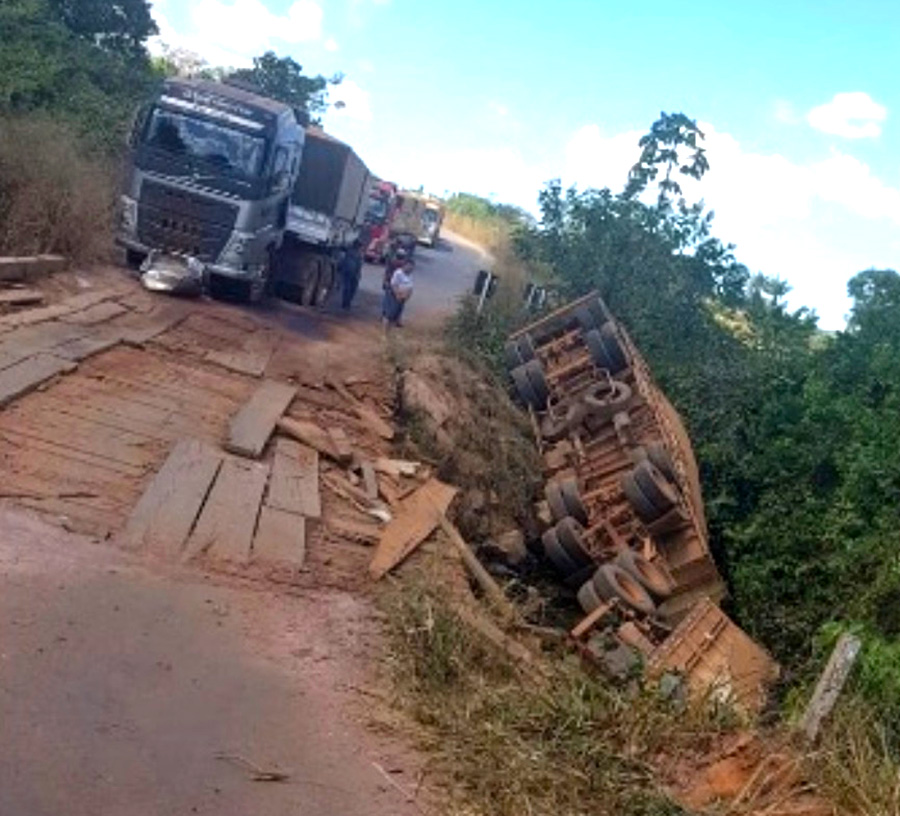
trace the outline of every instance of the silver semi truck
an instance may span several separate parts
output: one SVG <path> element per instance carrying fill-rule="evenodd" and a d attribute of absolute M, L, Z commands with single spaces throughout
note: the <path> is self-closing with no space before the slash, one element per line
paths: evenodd
<path fill-rule="evenodd" d="M 291 195 L 284 240 L 278 254 L 276 269 L 276 291 L 284 299 L 311 306 L 324 304 L 336 287 L 336 263 L 341 252 L 362 235 L 374 178 L 352 147 L 311 126 L 307 131 L 298 175 Z"/>
<path fill-rule="evenodd" d="M 198 80 L 166 80 L 157 98 L 139 113 L 131 138 L 130 169 L 121 201 L 117 243 L 125 248 L 129 262 L 138 266 L 159 253 L 202 266 L 206 284 L 213 295 L 224 293 L 256 301 L 263 296 L 275 267 L 287 224 L 289 199 L 298 175 L 305 134 L 289 106 L 225 84 Z"/>

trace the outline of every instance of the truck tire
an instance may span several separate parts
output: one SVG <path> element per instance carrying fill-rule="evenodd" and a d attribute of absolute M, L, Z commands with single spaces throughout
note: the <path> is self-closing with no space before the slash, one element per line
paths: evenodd
<path fill-rule="evenodd" d="M 594 364 L 601 369 L 609 370 L 611 365 L 602 337 L 597 329 L 593 329 L 584 333 L 584 340 Z"/>
<path fill-rule="evenodd" d="M 565 517 L 556 526 L 557 539 L 571 560 L 581 568 L 592 564 L 593 560 L 587 548 L 584 537 L 584 528 L 573 517 Z"/>
<path fill-rule="evenodd" d="M 557 534 L 555 529 L 550 529 L 545 532 L 542 537 L 542 542 L 546 556 L 554 566 L 562 575 L 565 578 L 579 571 L 578 565 L 574 563 L 565 551 L 558 539 Z"/>
<path fill-rule="evenodd" d="M 527 333 L 520 336 L 516 341 L 520 356 L 524 363 L 536 358 L 536 349 L 532 337 Z"/>
<path fill-rule="evenodd" d="M 319 274 L 316 301 L 315 305 L 322 307 L 326 306 L 330 298 L 336 287 L 337 279 L 337 272 L 336 265 L 332 258 L 319 258 Z"/>
<path fill-rule="evenodd" d="M 656 565 L 639 554 L 631 550 L 627 550 L 620 553 L 615 559 L 615 564 L 627 572 L 640 582 L 652 595 L 659 599 L 664 599 L 670 597 L 674 589 L 673 585 L 666 573 Z"/>
<path fill-rule="evenodd" d="M 522 360 L 519 352 L 517 341 L 507 341 L 504 346 L 504 359 L 507 369 L 510 370 L 524 364 L 525 360 Z"/>
<path fill-rule="evenodd" d="M 535 348 L 532 340 L 530 336 L 526 334 L 514 340 L 508 341 L 504 346 L 504 358 L 508 369 L 510 369 L 526 363 L 535 358 L 536 354 Z"/>
<path fill-rule="evenodd" d="M 640 582 L 623 569 L 613 563 L 606 563 L 596 571 L 592 580 L 595 590 L 600 597 L 605 600 L 619 599 L 628 606 L 644 614 L 650 615 L 656 610 L 656 606 L 649 594 Z"/>
<path fill-rule="evenodd" d="M 598 329 L 606 319 L 600 308 L 599 303 L 589 302 L 578 307 L 574 312 L 574 317 L 583 332 L 587 332 Z"/>
<path fill-rule="evenodd" d="M 585 525 L 589 523 L 589 519 L 588 512 L 582 500 L 578 482 L 575 477 L 566 477 L 559 480 L 559 489 L 563 500 L 563 504 L 567 511 L 567 515 L 571 516 L 581 524 Z"/>
<path fill-rule="evenodd" d="M 605 351 L 610 364 L 609 369 L 610 373 L 614 375 L 619 373 L 628 367 L 627 359 L 619 341 L 614 323 L 612 321 L 608 321 L 600 327 L 600 333 Z"/>
<path fill-rule="evenodd" d="M 649 524 L 657 520 L 663 515 L 649 500 L 642 492 L 635 479 L 632 471 L 623 475 L 620 481 L 620 485 L 633 510 L 642 521 Z"/>
<path fill-rule="evenodd" d="M 665 476 L 667 480 L 673 484 L 677 484 L 677 476 L 672 458 L 661 441 L 648 443 L 645 447 L 648 460 Z"/>
<path fill-rule="evenodd" d="M 632 390 L 627 384 L 613 380 L 611 389 L 607 388 L 605 383 L 599 383 L 591 388 L 584 396 L 584 401 L 592 418 L 604 423 L 610 420 L 617 414 L 625 410 L 632 396 Z"/>
<path fill-rule="evenodd" d="M 510 373 L 511 377 L 515 386 L 519 398 L 526 407 L 531 407 L 537 409 L 539 406 L 539 400 L 525 369 L 524 365 L 514 368 Z"/>
<path fill-rule="evenodd" d="M 551 479 L 545 484 L 544 493 L 553 518 L 555 522 L 560 522 L 570 514 L 561 490 L 560 480 L 556 479 Z"/>
<path fill-rule="evenodd" d="M 546 407 L 547 401 L 549 397 L 549 389 L 543 367 L 538 359 L 531 359 L 526 362 L 523 367 L 532 385 L 534 391 L 538 398 L 539 403 L 536 407 L 542 410 Z"/>
<path fill-rule="evenodd" d="M 586 614 L 590 614 L 601 605 L 603 601 L 597 592 L 593 582 L 593 575 L 579 588 L 577 595 L 577 599 L 582 609 Z"/>
<path fill-rule="evenodd" d="M 633 470 L 634 479 L 642 493 L 659 512 L 662 516 L 678 503 L 678 495 L 666 478 L 648 459 L 638 463 Z"/>

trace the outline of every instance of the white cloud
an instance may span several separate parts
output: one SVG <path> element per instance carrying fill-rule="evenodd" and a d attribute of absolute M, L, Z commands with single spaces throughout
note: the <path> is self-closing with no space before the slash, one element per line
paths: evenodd
<path fill-rule="evenodd" d="M 339 46 L 337 42 L 334 37 L 329 37 L 324 43 L 324 47 L 326 51 L 332 52 L 336 52 L 339 50 Z"/>
<path fill-rule="evenodd" d="M 251 58 L 269 49 L 279 50 L 279 46 L 319 41 L 322 36 L 323 10 L 315 0 L 295 0 L 283 14 L 272 13 L 261 0 L 195 0 L 186 11 L 187 25 L 176 31 L 167 14 L 166 4 L 169 0 L 156 0 L 153 5 L 153 14 L 160 28 L 159 41 L 178 48 L 185 48 L 198 53 L 215 65 L 245 66 L 250 64 Z"/>
<path fill-rule="evenodd" d="M 881 124 L 887 119 L 887 108 L 876 102 L 866 92 L 852 92 L 850 93 L 837 93 L 830 102 L 814 108 L 807 114 L 807 121 L 815 129 L 825 133 L 851 139 L 864 138 L 877 138 L 881 133 Z"/>
<path fill-rule="evenodd" d="M 329 91 L 330 100 L 335 106 L 330 115 L 339 118 L 347 118 L 366 123 L 371 122 L 373 117 L 369 93 L 352 80 L 344 79 L 341 83 Z"/>
<path fill-rule="evenodd" d="M 900 189 L 877 177 L 866 163 L 837 149 L 821 160 L 800 164 L 778 154 L 760 153 L 745 149 L 734 136 L 701 122 L 711 169 L 699 183 L 689 178 L 678 178 L 688 199 L 703 198 L 715 212 L 714 231 L 721 239 L 737 244 L 737 257 L 753 270 L 783 277 L 793 286 L 791 304 L 816 307 L 825 328 L 840 327 L 848 308 L 844 285 L 849 276 L 872 265 L 894 267 L 900 264 L 900 249 L 891 238 L 900 222 Z M 638 157 L 638 131 L 605 136 L 598 125 L 588 125 L 575 132 L 566 147 L 563 179 L 568 183 L 622 190 L 630 167 Z"/>

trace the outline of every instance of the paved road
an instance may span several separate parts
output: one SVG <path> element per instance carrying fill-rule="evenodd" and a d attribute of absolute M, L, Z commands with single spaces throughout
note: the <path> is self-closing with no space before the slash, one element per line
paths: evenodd
<path fill-rule="evenodd" d="M 374 612 L 366 600 L 344 592 L 313 589 L 291 595 L 185 569 L 145 565 L 109 546 L 74 534 L 30 512 L 0 502 L 0 814 L 14 816 L 155 816 L 203 813 L 219 816 L 398 816 L 420 812 L 396 788 L 414 789 L 420 761 L 397 740 L 374 734 L 364 726 L 359 693 L 350 689 L 368 685 L 367 661 L 377 634 L 373 627 Z M 274 307 L 268 314 L 272 323 L 297 329 L 299 358 L 319 356 L 323 368 L 359 347 L 360 330 L 374 333 L 380 311 L 381 268 L 367 267 L 358 303 L 350 316 Z M 409 326 L 432 326 L 471 285 L 484 257 L 471 247 L 455 242 L 419 253 L 415 293 L 406 319 Z M 283 783 L 256 782 L 244 762 L 290 774 Z M 389 783 L 377 766 L 389 769 Z"/>

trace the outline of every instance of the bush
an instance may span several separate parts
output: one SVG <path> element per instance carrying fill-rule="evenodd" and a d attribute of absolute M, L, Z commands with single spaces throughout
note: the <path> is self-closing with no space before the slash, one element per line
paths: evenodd
<path fill-rule="evenodd" d="M 111 161 L 91 156 L 83 143 L 68 126 L 43 117 L 34 117 L 0 119 L 0 255 L 23 255 L 45 253 L 59 253 L 77 262 L 95 261 L 107 256 L 111 245 L 111 229 L 115 190 L 114 173 Z"/>

